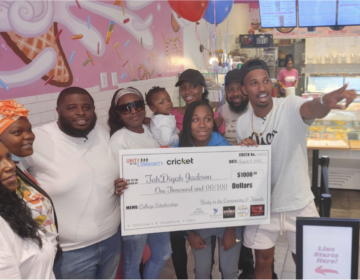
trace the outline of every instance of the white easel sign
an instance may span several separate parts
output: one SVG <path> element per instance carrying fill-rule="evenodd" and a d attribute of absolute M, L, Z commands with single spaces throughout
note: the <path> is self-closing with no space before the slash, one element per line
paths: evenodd
<path fill-rule="evenodd" d="M 358 267 L 359 235 L 359 220 L 353 219 L 314 218 L 297 218 L 297 279 L 357 279 Z"/>

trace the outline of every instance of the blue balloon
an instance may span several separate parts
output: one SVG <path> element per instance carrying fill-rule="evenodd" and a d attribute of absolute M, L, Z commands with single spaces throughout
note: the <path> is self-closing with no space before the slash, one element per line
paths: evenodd
<path fill-rule="evenodd" d="M 203 17 L 206 21 L 214 25 L 215 21 L 214 2 L 215 2 L 216 15 L 216 24 L 218 24 L 222 22 L 226 19 L 230 12 L 234 3 L 234 0 L 209 0 L 209 4 L 207 9 Z"/>

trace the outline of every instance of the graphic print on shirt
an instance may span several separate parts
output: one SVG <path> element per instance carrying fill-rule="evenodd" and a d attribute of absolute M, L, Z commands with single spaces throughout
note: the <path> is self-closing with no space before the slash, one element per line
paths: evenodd
<path fill-rule="evenodd" d="M 296 77 L 294 76 L 287 76 L 286 78 L 285 76 L 285 81 L 288 82 L 295 82 L 296 81 Z"/>
<path fill-rule="evenodd" d="M 18 185 L 17 192 L 19 196 L 23 198 L 27 202 L 31 204 L 29 206 L 32 211 L 36 211 L 38 215 L 35 217 L 33 216 L 35 222 L 40 226 L 42 231 L 45 233 L 50 229 L 51 232 L 56 232 L 55 222 L 51 218 L 53 215 L 53 208 L 48 198 L 47 198 L 39 192 L 33 188 L 28 186 L 25 182 L 18 177 Z"/>
<path fill-rule="evenodd" d="M 275 130 L 274 129 L 271 133 L 267 133 L 267 134 L 260 137 L 256 136 L 254 132 L 247 138 L 250 138 L 256 141 L 258 145 L 271 145 L 272 142 L 275 136 L 278 132 Z"/>
<path fill-rule="evenodd" d="M 230 118 L 226 118 L 224 119 L 226 131 L 225 133 L 226 137 L 225 138 L 229 137 L 233 137 L 236 138 L 236 129 L 237 119 L 233 120 L 229 119 Z"/>

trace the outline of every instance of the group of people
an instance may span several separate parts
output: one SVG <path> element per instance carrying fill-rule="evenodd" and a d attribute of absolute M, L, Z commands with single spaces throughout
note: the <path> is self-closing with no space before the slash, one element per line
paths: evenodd
<path fill-rule="evenodd" d="M 187 262 L 186 239 L 190 245 L 194 256 L 196 278 L 211 278 L 215 244 L 219 243 L 220 270 L 224 279 L 236 279 L 239 267 L 243 272 L 242 278 L 267 278 L 272 278 L 275 245 L 278 235 L 286 232 L 293 256 L 296 261 L 295 232 L 295 221 L 297 216 L 318 217 L 310 187 L 306 148 L 307 129 L 314 119 L 326 116 L 331 109 L 344 109 L 357 97 L 354 91 L 346 90 L 346 86 L 308 102 L 296 96 L 279 99 L 271 98 L 271 81 L 266 63 L 261 60 L 250 60 L 239 69 L 228 72 L 225 79 L 226 104 L 214 113 L 207 99 L 208 93 L 203 75 L 196 70 L 188 69 L 181 74 L 176 85 L 186 105 L 175 109 L 165 88 L 153 87 L 146 95 L 146 103 L 153 112 L 149 128 L 145 123 L 145 98 L 137 89 L 131 87 L 117 90 L 112 98 L 108 122 L 110 130 L 96 124 L 94 100 L 86 90 L 75 87 L 67 88 L 60 93 L 57 102 L 58 121 L 32 129 L 27 117 L 29 111 L 13 100 L 0 102 L 0 278 L 115 278 L 120 262 L 124 278 L 145 279 L 159 278 L 165 264 L 171 255 L 177 277 L 181 279 L 187 279 Z M 219 228 L 175 232 L 167 232 L 126 236 L 121 236 L 119 197 L 130 187 L 125 178 L 119 178 L 119 150 L 170 147 L 242 146 L 272 145 L 271 186 L 271 224 L 256 226 Z M 150 247 L 151 255 L 140 272 L 143 253 L 146 244 Z M 254 270 L 252 249 L 255 249 L 256 266 Z M 345 106 L 336 104 L 346 98 Z"/>

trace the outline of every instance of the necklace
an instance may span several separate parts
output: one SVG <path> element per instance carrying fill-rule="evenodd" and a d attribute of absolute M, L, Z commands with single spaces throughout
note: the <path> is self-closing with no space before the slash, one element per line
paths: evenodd
<path fill-rule="evenodd" d="M 272 107 L 270 116 L 267 124 L 265 128 L 262 133 L 259 134 L 254 131 L 253 121 L 254 111 L 252 113 L 252 130 L 256 137 L 261 137 L 265 132 L 270 122 L 272 115 L 273 111 L 273 107 Z"/>

